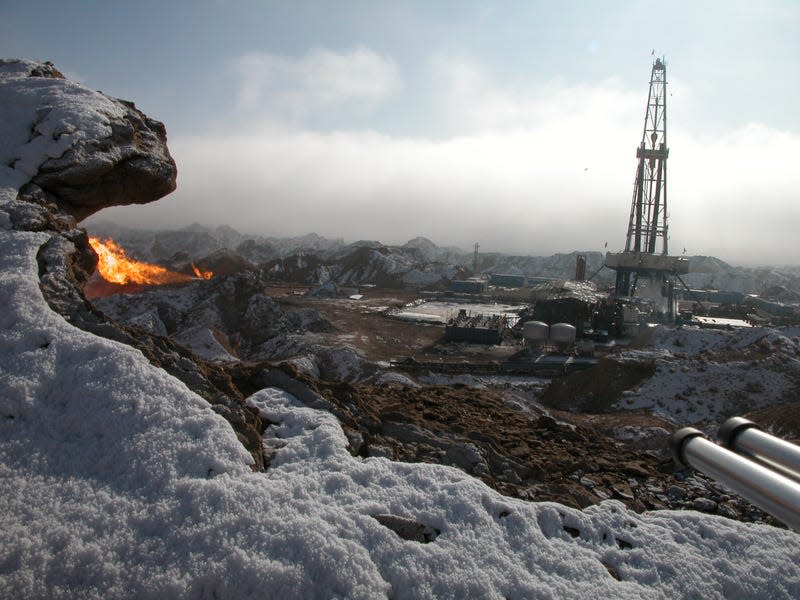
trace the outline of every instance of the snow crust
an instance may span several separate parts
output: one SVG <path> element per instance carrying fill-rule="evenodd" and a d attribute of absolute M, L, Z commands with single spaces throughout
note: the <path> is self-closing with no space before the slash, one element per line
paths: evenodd
<path fill-rule="evenodd" d="M 800 331 L 797 327 L 781 330 L 759 327 L 725 330 L 688 327 L 675 328 L 658 326 L 653 333 L 652 346 L 622 352 L 617 359 L 637 361 L 654 360 L 656 373 L 637 389 L 624 392 L 615 409 L 644 409 L 680 425 L 694 425 L 712 432 L 728 417 L 790 400 L 795 397 L 800 379 Z"/>
<path fill-rule="evenodd" d="M 67 80 L 28 76 L 29 71 L 38 64 L 28 61 L 16 61 L 0 60 L 0 104 L 3 108 L 3 117 L 0 121 L 0 156 L 4 157 L 0 165 L 0 179 L 4 184 L 19 188 L 37 173 L 40 165 L 47 160 L 61 157 L 64 152 L 81 139 L 101 139 L 111 134 L 110 117 L 123 115 L 122 108 L 103 95 Z"/>
<path fill-rule="evenodd" d="M 341 427 L 331 414 L 306 407 L 282 390 L 264 389 L 249 399 L 271 423 L 264 444 L 275 453 L 269 471 L 257 475 L 249 469 L 250 458 L 227 423 L 183 384 L 151 365 L 138 350 L 78 330 L 49 308 L 39 289 L 36 255 L 49 234 L 10 231 L 8 217 L 0 205 L 0 473 L 0 596 L 7 598 L 255 598 L 439 598 L 645 598 L 800 598 L 800 536 L 788 531 L 690 512 L 632 513 L 613 500 L 580 512 L 551 502 L 537 504 L 506 498 L 454 468 L 351 457 Z M 26 154 L 27 138 L 6 124 L 8 94 L 0 90 L 4 124 L 15 137 L 0 148 L 4 202 L 13 202 L 20 179 L 6 167 L 14 157 L 28 165 L 61 151 L 64 135 L 103 135 L 102 123 L 88 122 Z M 60 104 L 46 83 L 35 81 L 15 94 L 15 119 L 34 114 L 41 103 Z M 394 514 L 439 531 L 430 544 L 405 540 L 373 516 Z M 76 92 L 73 98 L 99 109 L 92 93 Z"/>

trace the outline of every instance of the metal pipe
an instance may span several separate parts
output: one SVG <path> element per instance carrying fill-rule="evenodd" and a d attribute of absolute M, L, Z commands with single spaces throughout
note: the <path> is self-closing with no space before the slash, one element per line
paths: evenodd
<path fill-rule="evenodd" d="M 795 530 L 800 532 L 800 483 L 784 476 L 762 465 L 747 459 L 710 441 L 699 431 L 693 428 L 682 428 L 674 433 L 671 442 L 673 453 L 679 462 L 705 473 L 721 484 L 735 492 Z"/>
<path fill-rule="evenodd" d="M 722 445 L 739 454 L 756 461 L 790 478 L 800 482 L 800 447 L 764 432 L 756 423 L 742 417 L 732 417 L 721 426 L 718 433 L 718 440 Z"/>

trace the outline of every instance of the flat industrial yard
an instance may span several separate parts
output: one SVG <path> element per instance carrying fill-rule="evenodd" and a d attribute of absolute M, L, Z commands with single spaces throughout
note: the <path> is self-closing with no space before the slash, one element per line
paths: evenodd
<path fill-rule="evenodd" d="M 366 359 L 375 362 L 397 360 L 410 357 L 420 360 L 440 360 L 447 362 L 470 360 L 488 361 L 506 359 L 522 348 L 519 344 L 492 346 L 458 343 L 442 343 L 444 325 L 396 318 L 387 314 L 388 309 L 405 306 L 423 297 L 414 290 L 387 290 L 375 289 L 365 293 L 361 299 L 315 297 L 302 295 L 302 289 L 295 286 L 270 288 L 265 292 L 287 308 L 310 308 L 316 310 L 334 326 L 335 331 L 327 333 L 316 333 L 322 343 L 351 346 L 362 353 Z"/>

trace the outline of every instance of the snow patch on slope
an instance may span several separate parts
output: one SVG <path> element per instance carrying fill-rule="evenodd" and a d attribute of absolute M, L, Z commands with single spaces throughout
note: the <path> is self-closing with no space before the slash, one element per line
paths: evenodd
<path fill-rule="evenodd" d="M 660 326 L 653 332 L 652 347 L 624 351 L 616 357 L 621 362 L 654 360 L 655 374 L 635 390 L 627 390 L 614 409 L 644 409 L 680 425 L 692 425 L 712 431 L 728 417 L 792 400 L 800 383 L 800 340 L 797 327 L 781 331 L 763 328 L 728 330 L 701 329 L 694 327 L 675 328 Z"/>
<path fill-rule="evenodd" d="M 178 343 L 182 344 L 191 350 L 200 357 L 212 363 L 229 363 L 238 362 L 238 358 L 229 353 L 211 329 L 202 326 L 198 326 L 183 331 L 179 334 L 175 335 L 174 338 Z"/>

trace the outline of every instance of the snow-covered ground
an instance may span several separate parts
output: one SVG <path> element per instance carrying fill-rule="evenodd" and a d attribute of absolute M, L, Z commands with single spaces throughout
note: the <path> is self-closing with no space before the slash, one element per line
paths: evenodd
<path fill-rule="evenodd" d="M 0 597 L 373 598 L 377 597 L 602 598 L 800 598 L 800 535 L 788 531 L 690 512 L 655 512 L 638 516 L 613 500 L 580 512 L 552 503 L 530 503 L 506 498 L 454 468 L 351 457 L 341 427 L 330 414 L 305 407 L 281 389 L 265 389 L 248 399 L 273 423 L 266 432 L 266 443 L 277 449 L 269 472 L 252 473 L 249 457 L 226 422 L 180 382 L 150 364 L 139 351 L 76 329 L 47 305 L 39 288 L 37 252 L 50 235 L 12 230 L 7 211 L 25 177 L 9 166 L 15 156 L 32 155 L 25 135 L 0 147 L 0 299 L 0 523 Z M 0 68 L 0 101 L 5 119 L 12 101 L 15 119 L 30 125 L 43 95 L 9 92 L 8 81 L 20 88 L 21 68 Z M 79 114 L 103 120 L 102 102 L 85 93 Z M 386 524 L 401 523 L 426 533 L 423 542 L 404 539 Z M 51 113 L 68 130 L 82 124 L 55 101 Z M 49 137 L 51 145 L 35 151 L 40 156 L 56 154 L 65 142 Z M 26 174 L 36 169 L 36 161 L 25 158 Z M 49 82 L 48 97 L 58 94 L 57 82 Z"/>
<path fill-rule="evenodd" d="M 759 327 L 723 330 L 688 327 L 675 328 L 659 326 L 653 333 L 652 344 L 642 349 L 626 350 L 616 357 L 620 360 L 653 360 L 656 368 L 654 376 L 634 390 L 625 391 L 616 409 L 646 409 L 677 424 L 689 424 L 713 431 L 728 417 L 794 399 L 800 384 L 800 328 L 778 330 Z"/>

